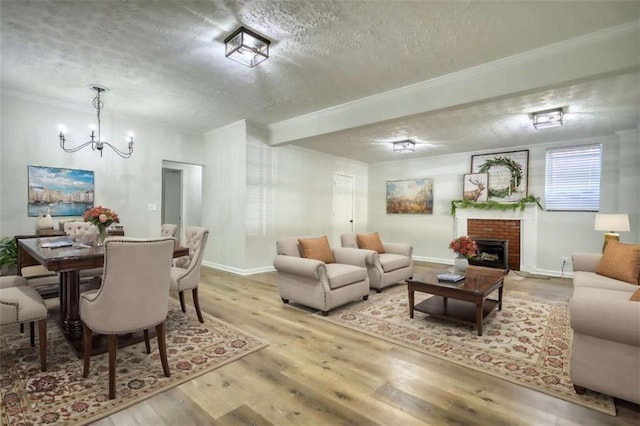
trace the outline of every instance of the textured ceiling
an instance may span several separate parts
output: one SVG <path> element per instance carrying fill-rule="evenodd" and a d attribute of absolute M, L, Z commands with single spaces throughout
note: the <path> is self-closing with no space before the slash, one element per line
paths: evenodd
<path fill-rule="evenodd" d="M 196 131 L 208 131 L 242 118 L 265 125 L 450 73 L 640 18 L 638 1 L 330 1 L 326 0 L 288 1 L 273 0 L 149 1 L 21 1 L 1 0 L 0 9 L 2 88 L 80 105 L 88 105 L 93 95 L 86 86 L 96 82 L 112 89 L 105 97 L 106 110 Z M 479 108 L 452 110 L 341 132 L 344 148 L 327 140 L 301 141 L 301 145 L 345 156 L 368 140 L 371 156 L 357 158 L 368 162 L 389 160 L 385 149 L 374 142 L 393 134 L 413 133 L 435 143 L 433 153 L 445 153 L 439 146 L 447 144 L 481 149 L 473 134 L 508 143 L 538 141 L 539 135 L 526 139 L 531 131 L 521 117 L 501 118 L 528 100 L 527 96 L 493 102 Z M 239 25 L 245 25 L 272 40 L 271 58 L 252 70 L 225 58 L 222 40 Z M 599 90 L 606 90 L 610 110 L 616 110 L 620 102 L 634 106 L 637 124 L 638 93 L 616 88 L 633 74 L 582 87 L 552 89 L 538 96 L 556 96 L 563 100 L 568 96 L 592 109 Z M 614 129 L 618 123 L 613 115 L 595 124 Z M 591 89 L 592 97 L 578 100 L 577 89 Z M 590 120 L 588 110 L 570 119 Z M 635 114 L 633 108 L 625 110 L 625 117 Z M 508 137 L 515 130 L 519 137 Z"/>

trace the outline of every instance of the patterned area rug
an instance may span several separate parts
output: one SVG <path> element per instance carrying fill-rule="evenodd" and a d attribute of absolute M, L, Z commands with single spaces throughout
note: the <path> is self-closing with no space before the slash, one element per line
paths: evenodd
<path fill-rule="evenodd" d="M 86 424 L 107 416 L 172 387 L 245 356 L 267 346 L 265 342 L 203 312 L 205 324 L 199 323 L 193 310 L 183 314 L 177 302 L 171 299 L 167 324 L 167 348 L 171 377 L 164 377 L 155 338 L 151 339 L 151 354 L 146 353 L 143 342 L 118 350 L 116 374 L 116 399 L 108 400 L 108 354 L 92 356 L 88 379 L 82 379 L 82 360 L 77 358 L 61 335 L 57 326 L 50 320 L 48 324 L 48 372 L 40 372 L 37 342 L 35 348 L 30 348 L 28 328 L 24 334 L 20 334 L 17 325 L 0 328 L 0 395 L 2 399 L 2 423 L 29 425 L 52 423 L 70 425 Z"/>
<path fill-rule="evenodd" d="M 503 299 L 503 309 L 494 313 L 484 321 L 483 336 L 478 336 L 475 328 L 429 317 L 425 314 L 416 311 L 413 320 L 409 318 L 406 285 L 399 285 L 369 296 L 369 300 L 348 305 L 331 311 L 328 317 L 317 316 L 322 319 L 473 369 L 611 415 L 616 413 L 613 398 L 595 392 L 579 395 L 575 393 L 569 375 L 569 368 L 572 333 L 569 322 L 568 304 L 563 302 L 552 302 L 515 292 L 506 293 Z M 415 304 L 431 295 L 415 292 Z"/>

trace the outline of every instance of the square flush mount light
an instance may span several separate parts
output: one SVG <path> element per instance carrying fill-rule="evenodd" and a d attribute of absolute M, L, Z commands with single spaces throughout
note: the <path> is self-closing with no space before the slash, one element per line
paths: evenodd
<path fill-rule="evenodd" d="M 395 152 L 415 152 L 415 142 L 412 141 L 407 139 L 402 141 L 393 142 L 393 148 Z"/>
<path fill-rule="evenodd" d="M 533 117 L 533 124 L 536 129 L 538 129 L 562 126 L 563 122 L 563 108 L 561 107 L 559 108 L 551 109 L 532 113 Z"/>
<path fill-rule="evenodd" d="M 269 57 L 269 49 L 270 41 L 259 35 L 244 27 L 240 27 L 224 40 L 225 46 L 225 55 L 226 57 L 249 67 L 253 67 L 265 60 Z"/>

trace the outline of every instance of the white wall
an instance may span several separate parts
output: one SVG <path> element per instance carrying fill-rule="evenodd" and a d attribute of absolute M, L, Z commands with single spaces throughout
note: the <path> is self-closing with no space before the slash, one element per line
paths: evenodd
<path fill-rule="evenodd" d="M 449 263 L 453 256 L 447 247 L 454 235 L 454 222 L 450 212 L 450 201 L 462 198 L 462 175 L 469 172 L 471 155 L 485 151 L 438 157 L 376 164 L 369 167 L 369 230 L 379 232 L 383 240 L 411 243 L 414 247 L 414 255 L 421 259 Z M 630 130 L 606 137 L 566 141 L 514 148 L 508 150 L 529 149 L 528 192 L 541 198 L 544 205 L 545 154 L 548 147 L 603 143 L 603 165 L 601 195 L 601 213 L 629 213 L 632 232 L 621 234 L 621 241 L 635 243 L 640 242 L 640 147 L 638 130 Z M 538 211 L 537 252 L 537 270 L 551 274 L 559 273 L 562 265 L 562 257 L 570 257 L 572 253 L 580 251 L 601 252 L 603 233 L 593 231 L 595 212 L 556 212 Z M 412 178 L 429 177 L 434 179 L 434 210 L 432 215 L 387 215 L 385 201 L 386 181 Z"/>
<path fill-rule="evenodd" d="M 330 235 L 333 195 L 333 172 L 341 172 L 356 176 L 356 192 L 355 223 L 362 228 L 366 228 L 367 212 L 367 164 L 296 147 L 283 147 L 273 148 L 266 145 L 267 130 L 244 121 L 240 121 L 209 132 L 205 135 L 207 164 L 205 168 L 203 214 L 203 222 L 210 227 L 212 249 L 205 254 L 205 264 L 238 273 L 249 273 L 270 269 L 275 255 L 275 240 L 284 237 L 296 237 L 306 235 Z"/>
<path fill-rule="evenodd" d="M 0 236 L 34 233 L 36 218 L 27 216 L 27 165 L 35 165 L 93 170 L 95 174 L 95 203 L 111 208 L 119 214 L 127 236 L 145 237 L 159 235 L 160 223 L 162 159 L 194 163 L 202 158 L 203 135 L 179 131 L 169 127 L 107 113 L 108 109 L 103 113 L 102 128 L 106 140 L 122 148 L 126 146 L 124 138 L 130 129 L 135 133 L 134 153 L 130 159 L 122 159 L 108 148 L 104 150 L 103 157 L 87 148 L 72 154 L 63 152 L 58 143 L 58 124 L 64 123 L 69 130 L 68 139 L 70 145 L 75 146 L 86 141 L 89 135 L 88 124 L 96 122 L 95 110 L 56 103 L 46 100 L 4 92 L 1 97 L 0 202 Z M 148 211 L 147 206 L 151 203 L 158 206 L 157 211 Z"/>

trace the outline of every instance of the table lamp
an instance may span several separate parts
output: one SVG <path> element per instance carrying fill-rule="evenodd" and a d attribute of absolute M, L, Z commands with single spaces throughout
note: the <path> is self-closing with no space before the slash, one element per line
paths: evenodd
<path fill-rule="evenodd" d="M 619 236 L 618 232 L 626 232 L 630 231 L 630 226 L 628 214 L 596 214 L 595 221 L 594 230 L 599 231 L 606 231 L 604 235 L 604 242 L 602 251 L 604 251 L 609 240 L 619 240 Z"/>

